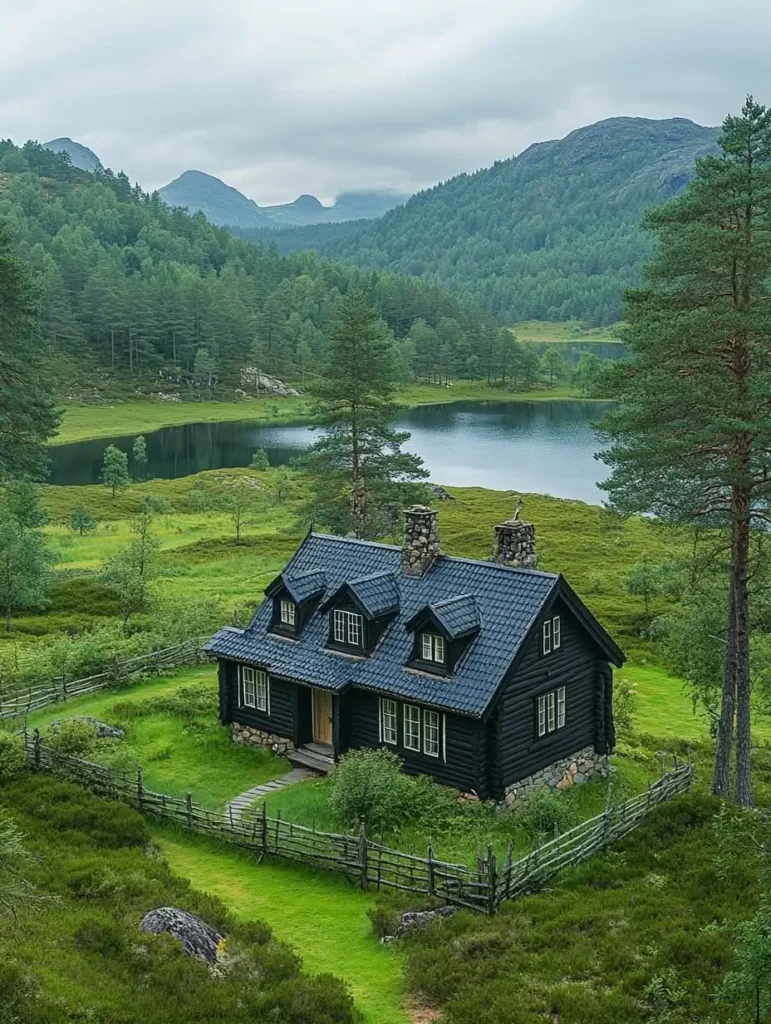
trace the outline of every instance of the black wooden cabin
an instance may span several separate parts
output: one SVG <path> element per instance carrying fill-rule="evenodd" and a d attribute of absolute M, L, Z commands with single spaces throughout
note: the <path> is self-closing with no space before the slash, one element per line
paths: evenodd
<path fill-rule="evenodd" d="M 603 755 L 614 747 L 611 664 L 622 665 L 624 655 L 561 576 L 511 565 L 512 534 L 533 528 L 516 520 L 498 527 L 497 551 L 504 540 L 507 565 L 446 556 L 439 552 L 434 513 L 420 506 L 406 511 L 406 543 L 400 547 L 310 533 L 283 571 L 266 590 L 266 598 L 247 629 L 225 628 L 206 647 L 219 661 L 221 721 L 253 729 L 267 744 L 281 737 L 292 743 L 294 760 L 321 768 L 352 748 L 385 747 L 398 753 L 407 772 L 430 774 L 439 782 L 487 798 L 502 799 L 514 784 L 587 747 Z"/>

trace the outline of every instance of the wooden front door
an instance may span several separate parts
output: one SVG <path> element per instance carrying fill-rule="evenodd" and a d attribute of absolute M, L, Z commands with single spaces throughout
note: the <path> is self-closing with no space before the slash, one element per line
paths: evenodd
<path fill-rule="evenodd" d="M 313 712 L 313 740 L 317 743 L 332 745 L 333 739 L 332 704 L 332 697 L 331 692 L 314 688 L 312 692 Z"/>

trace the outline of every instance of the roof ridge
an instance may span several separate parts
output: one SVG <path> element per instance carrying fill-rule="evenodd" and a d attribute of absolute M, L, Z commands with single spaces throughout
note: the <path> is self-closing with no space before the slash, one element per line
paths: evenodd
<path fill-rule="evenodd" d="M 531 576 L 537 576 L 556 580 L 560 578 L 561 573 L 554 573 L 543 570 L 533 569 L 517 566 L 507 566 L 485 559 L 475 559 L 463 556 L 448 555 L 445 553 L 441 553 L 436 560 L 445 559 L 451 561 L 487 567 L 503 572 L 510 573 L 514 572 L 521 573 Z"/>
<path fill-rule="evenodd" d="M 436 608 L 458 601 L 470 598 L 478 603 L 476 595 L 470 591 L 468 592 L 450 597 L 437 602 L 431 602 L 429 607 Z"/>
<path fill-rule="evenodd" d="M 365 540 L 357 538 L 348 537 L 344 537 L 337 535 L 313 532 L 309 536 L 321 539 L 332 540 L 348 544 L 353 544 L 380 548 L 388 550 L 401 550 L 401 545 L 387 544 L 382 542 Z"/>

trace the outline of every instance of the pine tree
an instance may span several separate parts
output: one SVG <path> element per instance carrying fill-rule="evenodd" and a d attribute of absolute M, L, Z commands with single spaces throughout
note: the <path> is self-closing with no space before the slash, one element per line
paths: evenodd
<path fill-rule="evenodd" d="M 624 512 L 651 512 L 665 520 L 723 526 L 730 532 L 731 552 L 721 705 L 712 792 L 729 794 L 732 739 L 736 733 L 735 800 L 743 806 L 752 802 L 750 754 L 750 544 L 752 523 L 768 523 L 771 494 L 771 420 L 768 409 L 771 374 L 771 112 L 748 98 L 741 115 L 724 120 L 720 154 L 698 162 L 695 178 L 680 198 L 646 215 L 645 226 L 658 239 L 658 254 L 647 270 L 647 288 L 628 294 L 626 339 L 633 356 L 623 384 L 623 406 L 605 419 L 605 433 L 611 444 L 602 457 L 613 469 L 606 486 L 613 505 Z"/>
<path fill-rule="evenodd" d="M 78 504 L 73 509 L 70 518 L 70 528 L 81 536 L 96 530 L 98 524 L 96 519 L 85 506 Z"/>
<path fill-rule="evenodd" d="M 40 359 L 40 345 L 35 335 L 36 325 L 35 291 L 32 276 L 27 266 L 11 255 L 9 235 L 0 223 L 0 480 L 26 474 L 38 477 L 44 473 L 47 462 L 46 441 L 55 433 L 59 419 L 51 394 L 51 384 L 46 378 Z"/>
<path fill-rule="evenodd" d="M 142 434 L 135 438 L 132 448 L 132 459 L 134 466 L 134 479 L 138 481 L 143 478 L 146 478 L 148 460 L 146 439 Z"/>
<path fill-rule="evenodd" d="M 6 631 L 10 631 L 14 611 L 20 608 L 39 607 L 44 603 L 47 590 L 48 572 L 55 559 L 47 545 L 45 536 L 39 528 L 46 520 L 40 508 L 36 490 L 28 484 L 7 488 L 0 506 L 0 602 L 4 610 Z"/>
<path fill-rule="evenodd" d="M 310 448 L 304 462 L 312 476 L 318 509 L 331 525 L 344 525 L 359 538 L 378 533 L 377 503 L 399 483 L 424 479 L 427 475 L 418 456 L 401 452 L 401 445 L 409 439 L 409 433 L 394 431 L 389 424 L 395 413 L 393 398 L 397 371 L 392 339 L 386 327 L 360 292 L 347 294 L 340 305 L 337 318 L 329 329 L 329 349 L 321 377 L 314 387 L 314 426 L 324 426 L 324 434 Z M 370 497 L 376 494 L 379 500 L 370 503 Z"/>

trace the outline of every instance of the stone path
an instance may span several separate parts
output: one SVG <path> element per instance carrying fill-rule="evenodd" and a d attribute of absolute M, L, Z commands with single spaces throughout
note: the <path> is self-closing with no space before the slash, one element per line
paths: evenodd
<path fill-rule="evenodd" d="M 318 778 L 317 774 L 302 768 L 294 768 L 283 776 L 264 784 L 255 787 L 236 796 L 227 806 L 229 812 L 233 820 L 237 820 L 249 806 L 267 795 L 281 790 L 292 784 L 314 778 Z"/>

